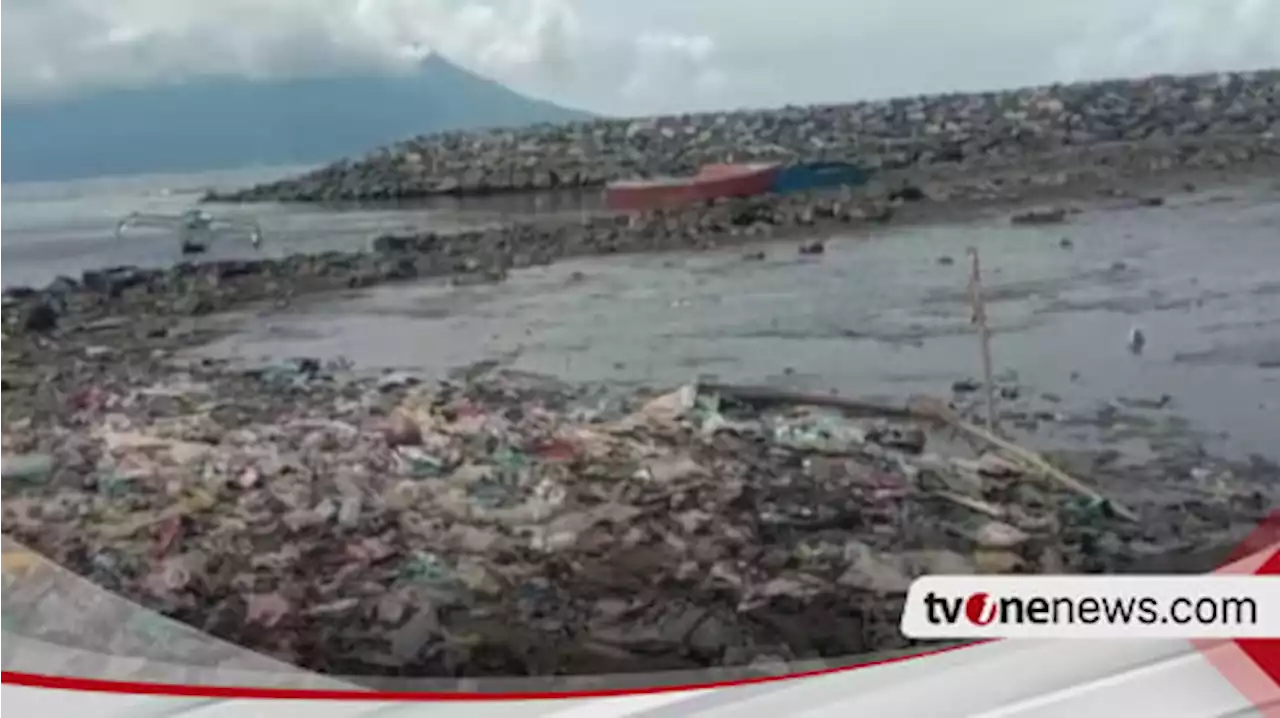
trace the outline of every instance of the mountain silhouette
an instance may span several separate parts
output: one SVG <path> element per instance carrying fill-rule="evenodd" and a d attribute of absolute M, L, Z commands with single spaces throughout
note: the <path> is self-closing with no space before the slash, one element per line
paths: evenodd
<path fill-rule="evenodd" d="M 588 114 L 524 96 L 494 81 L 472 73 L 434 54 L 408 74 L 361 73 L 319 78 L 256 80 L 228 77 L 210 77 L 140 88 L 98 90 L 53 100 L 23 102 L 6 99 L 0 112 L 7 161 L 2 168 L 4 181 L 66 180 L 93 176 L 228 169 L 251 166 L 312 164 L 332 161 L 419 134 L 459 129 L 524 125 L 587 119 Z"/>

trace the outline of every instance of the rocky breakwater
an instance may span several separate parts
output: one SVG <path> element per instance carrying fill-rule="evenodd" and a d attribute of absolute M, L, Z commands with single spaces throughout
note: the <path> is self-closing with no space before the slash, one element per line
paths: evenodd
<path fill-rule="evenodd" d="M 889 169 L 1010 162 L 1075 148 L 1111 144 L 1167 143 L 1218 137 L 1264 138 L 1280 135 L 1280 69 L 1254 72 L 1103 81 L 985 93 L 939 95 L 847 104 L 699 114 L 639 119 L 615 119 L 473 133 L 459 132 L 417 137 L 354 159 L 347 159 L 304 175 L 228 193 L 212 193 L 205 199 L 217 201 L 355 201 L 595 187 L 616 178 L 690 173 L 707 162 L 745 161 L 847 160 Z"/>

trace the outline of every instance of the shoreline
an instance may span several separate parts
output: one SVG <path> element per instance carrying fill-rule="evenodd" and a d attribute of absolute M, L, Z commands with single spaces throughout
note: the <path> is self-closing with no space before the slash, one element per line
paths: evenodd
<path fill-rule="evenodd" d="M 963 222 L 1000 212 L 1011 213 L 1041 205 L 1121 206 L 1154 201 L 1153 196 L 1212 186 L 1271 179 L 1280 174 L 1280 140 L 1258 137 L 1187 145 L 1150 144 L 1090 149 L 1065 155 L 1046 155 L 1026 164 L 1007 163 L 982 169 L 889 172 L 856 189 L 782 196 L 770 195 L 632 215 L 599 213 L 576 222 L 562 217 L 513 221 L 485 230 L 374 237 L 365 250 L 291 255 L 281 258 L 182 263 L 166 268 L 117 267 L 85 272 L 79 279 L 62 277 L 43 288 L 15 287 L 5 290 L 5 330 L 15 336 L 54 330 L 61 320 L 88 321 L 121 314 L 197 317 L 262 301 L 286 305 L 302 295 L 453 275 L 459 284 L 502 280 L 508 271 L 574 257 L 671 251 L 696 251 L 749 244 L 762 240 L 817 238 L 843 233 L 861 234 L 881 227 L 936 222 Z M 925 197 L 918 201 L 891 200 L 892 192 L 906 186 L 921 188 Z M 1117 158 L 1127 159 L 1129 164 L 1117 166 Z"/>
<path fill-rule="evenodd" d="M 456 286 L 503 281 L 508 271 L 582 257 L 740 249 L 751 259 L 751 246 L 779 241 L 799 247 L 837 234 L 866 240 L 887 229 L 934 224 L 963 224 L 1045 207 L 1064 209 L 1064 228 L 1075 211 L 1130 207 L 1191 189 L 1231 188 L 1250 183 L 1274 181 L 1280 174 L 1280 157 L 1264 154 L 1246 163 L 1220 168 L 1180 168 L 1123 174 L 1094 166 L 1065 171 L 1053 163 L 1037 174 L 1007 168 L 989 175 L 945 176 L 909 174 L 877 180 L 855 192 L 753 199 L 633 216 L 592 216 L 583 223 L 559 219 L 512 223 L 495 229 L 448 234 L 388 235 L 374 241 L 370 251 L 297 254 L 275 259 L 186 263 L 158 269 L 127 267 L 88 271 L 79 279 L 61 278 L 41 289 L 15 288 L 4 291 L 5 419 L 54 418 L 65 412 L 57 393 L 74 393 L 88 364 L 112 374 L 120 363 L 166 374 L 168 357 L 182 349 L 216 340 L 229 333 L 227 317 L 246 312 L 277 312 L 304 302 L 378 287 L 447 277 Z M 903 182 L 920 184 L 934 200 L 889 202 L 886 192 Z"/>

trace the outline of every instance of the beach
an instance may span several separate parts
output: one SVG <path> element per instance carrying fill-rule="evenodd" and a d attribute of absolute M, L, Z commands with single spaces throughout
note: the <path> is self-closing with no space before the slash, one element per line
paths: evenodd
<path fill-rule="evenodd" d="M 1155 81 L 1020 94 L 1015 112 L 1072 115 L 1065 99 L 1105 108 L 1108 92 L 1135 107 L 1210 112 L 1204 132 L 1155 110 L 1142 127 L 1097 111 L 1139 138 L 1045 146 L 1022 140 L 952 162 L 885 162 L 867 186 L 626 215 L 604 213 L 585 182 L 538 193 L 401 192 L 298 190 L 320 174 L 244 190 L 245 177 L 208 183 L 247 203 L 204 202 L 206 209 L 258 218 L 268 230 L 263 252 L 227 239 L 200 260 L 176 262 L 174 241 L 159 235 L 111 245 L 110 226 L 136 195 L 87 210 L 79 228 L 48 229 L 62 248 L 29 227 L 5 271 L 4 454 L 28 460 L 5 484 L 5 533 L 103 586 L 226 639 L 315 670 L 365 676 L 486 676 L 674 670 L 825 659 L 912 647 L 895 628 L 905 583 L 923 573 L 1206 571 L 1273 507 L 1280 492 L 1271 418 L 1280 402 L 1280 243 L 1280 145 L 1265 116 L 1231 109 L 1274 92 L 1277 80 L 1223 78 Z M 934 143 L 937 113 L 992 106 L 990 97 L 886 103 Z M 991 331 L 992 381 L 985 383 L 969 285 L 971 247 L 982 260 L 981 294 Z M 195 206 L 205 188 L 154 200 L 159 208 Z M 443 147 L 486 147 L 484 138 L 438 140 Z M 656 150 L 650 173 L 680 169 Z M 857 110 L 874 131 L 879 106 Z"/>

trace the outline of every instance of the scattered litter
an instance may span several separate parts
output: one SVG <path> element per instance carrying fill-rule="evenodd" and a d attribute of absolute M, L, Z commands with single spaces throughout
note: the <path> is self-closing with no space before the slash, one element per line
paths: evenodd
<path fill-rule="evenodd" d="M 1068 214 L 1067 209 L 1060 207 L 1044 207 L 1030 209 L 1014 214 L 1011 218 L 1012 224 L 1029 225 L 1057 224 L 1065 222 Z"/>
<path fill-rule="evenodd" d="M 44 482 L 49 478 L 53 471 L 54 465 L 53 459 L 50 455 L 37 454 L 25 455 L 5 456 L 0 471 L 5 482 L 33 483 Z"/>
<path fill-rule="evenodd" d="M 1042 475 L 1075 492 L 1093 499 L 1106 500 L 1101 494 L 1051 464 L 1041 456 L 996 435 L 989 431 L 965 421 L 952 410 L 936 400 L 924 398 L 917 402 L 917 410 L 923 413 L 927 413 L 975 438 L 980 439 L 1014 457 Z M 1131 521 L 1137 521 L 1138 517 L 1134 512 L 1115 503 L 1111 503 L 1112 510 L 1119 516 Z"/>
<path fill-rule="evenodd" d="M 1019 572 L 1027 563 L 1016 553 L 1005 550 L 997 550 L 981 549 L 974 552 L 974 562 L 978 573 L 985 574 L 1003 574 Z"/>
<path fill-rule="evenodd" d="M 5 531 L 88 577 L 164 612 L 208 625 L 218 636 L 289 661 L 369 672 L 480 673 L 541 672 L 537 651 L 554 650 L 556 670 L 597 672 L 603 659 L 618 669 L 653 667 L 646 656 L 686 656 L 674 665 L 695 668 L 739 656 L 743 664 L 777 652 L 790 658 L 815 648 L 843 656 L 887 647 L 861 630 L 826 628 L 776 642 L 782 625 L 879 626 L 891 637 L 910 581 L 923 574 L 1034 571 L 1036 551 L 1051 545 L 1069 515 L 1098 528 L 1124 510 L 1027 450 L 967 422 L 935 399 L 898 406 L 836 395 L 807 395 L 768 387 L 699 383 L 648 396 L 603 396 L 583 388 L 497 370 L 439 382 L 396 382 L 394 396 L 383 377 L 355 381 L 334 392 L 318 381 L 300 393 L 264 374 L 262 395 L 281 397 L 270 412 L 247 417 L 230 401 L 211 403 L 208 385 L 189 384 L 199 401 L 175 391 L 108 393 L 76 414 L 82 428 L 66 434 L 38 470 L 48 474 L 57 456 L 56 497 L 37 484 L 8 491 L 17 456 L 6 457 Z M 988 451 L 945 455 L 931 443 L 939 430 L 965 433 Z M 290 376 L 320 377 L 318 363 L 293 362 Z M 164 413 L 141 411 L 148 401 L 165 405 Z"/>
<path fill-rule="evenodd" d="M 974 541 L 980 548 L 1007 550 L 1017 548 L 1027 541 L 1029 537 L 1026 533 L 1017 528 L 998 521 L 992 521 L 984 524 L 974 535 Z"/>
<path fill-rule="evenodd" d="M 421 382 L 420 378 L 415 374 L 407 372 L 392 372 L 382 376 L 378 380 L 377 385 L 379 389 L 386 391 L 415 385 Z"/>
<path fill-rule="evenodd" d="M 269 629 L 275 627 L 292 609 L 291 603 L 277 593 L 261 595 L 251 595 L 247 597 L 246 621 L 251 624 L 256 624 Z"/>

